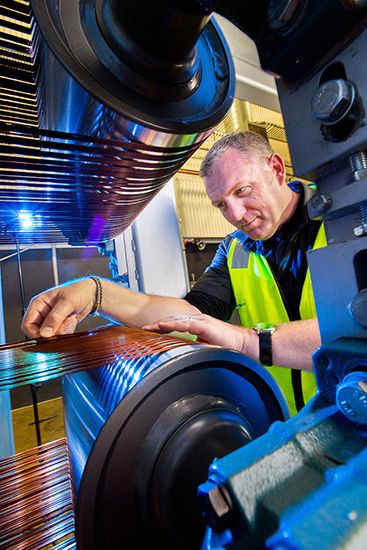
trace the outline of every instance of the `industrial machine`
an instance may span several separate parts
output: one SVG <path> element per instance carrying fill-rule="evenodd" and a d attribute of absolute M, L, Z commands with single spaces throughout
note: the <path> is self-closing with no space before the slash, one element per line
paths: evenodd
<path fill-rule="evenodd" d="M 278 75 L 277 86 L 295 173 L 311 178 L 317 183 L 317 193 L 309 205 L 310 217 L 322 216 L 329 246 L 308 255 L 323 346 L 314 354 L 314 365 L 319 392 L 297 416 L 283 424 L 275 423 L 266 435 L 249 445 L 213 464 L 207 482 L 200 487 L 199 495 L 209 526 L 203 548 L 295 550 L 318 549 L 361 549 L 365 546 L 367 512 L 364 500 L 367 414 L 366 377 L 367 361 L 366 284 L 367 262 L 365 164 L 366 131 L 365 124 L 366 79 L 363 70 L 366 34 L 366 2 L 311 2 L 273 1 L 263 4 L 264 13 L 252 35 L 257 45 L 263 68 Z M 211 497 L 212 490 L 221 495 L 215 502 Z M 242 22 L 242 29 L 252 20 L 248 18 Z"/>
<path fill-rule="evenodd" d="M 259 364 L 232 352 L 198 344 L 168 344 L 181 353 L 153 359 L 148 345 L 138 362 L 124 354 L 144 344 L 144 336 L 122 331 L 124 344 L 113 361 L 83 366 L 80 354 L 79 374 L 69 374 L 64 383 L 69 443 L 76 494 L 77 546 L 82 549 L 157 548 L 276 550 L 364 550 L 367 533 L 366 482 L 367 368 L 367 211 L 365 181 L 367 174 L 365 105 L 367 94 L 364 63 L 367 35 L 367 4 L 366 0 L 300 0 L 155 2 L 34 0 L 31 9 L 20 18 L 34 24 L 35 48 L 30 50 L 37 77 L 36 125 L 12 120 L 2 128 L 3 149 L 17 154 L 4 162 L 4 190 L 1 213 L 5 239 L 15 239 L 16 231 L 7 228 L 10 199 L 35 203 L 47 222 L 38 234 L 66 239 L 71 243 L 102 242 L 127 227 L 145 204 L 211 132 L 228 110 L 234 93 L 232 58 L 219 30 L 210 18 L 214 11 L 223 15 L 254 40 L 263 69 L 275 75 L 295 174 L 314 179 L 318 190 L 310 205 L 310 217 L 322 216 L 329 246 L 308 253 L 323 346 L 313 356 L 319 392 L 296 417 L 289 419 L 282 397 Z M 33 350 L 44 365 L 52 350 L 37 342 Z M 198 484 L 198 513 L 193 513 L 192 486 Z M 11 364 L 19 367 L 26 362 L 15 354 Z M 161 388 L 167 401 L 156 400 Z M 111 345 L 121 336 L 109 334 Z M 209 468 L 208 476 L 200 480 L 204 468 Z M 200 463 L 200 475 L 193 474 Z"/>

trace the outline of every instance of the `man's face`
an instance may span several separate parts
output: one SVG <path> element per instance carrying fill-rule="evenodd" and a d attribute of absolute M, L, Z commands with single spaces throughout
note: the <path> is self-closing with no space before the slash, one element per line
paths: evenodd
<path fill-rule="evenodd" d="M 227 221 L 243 232 L 253 240 L 264 240 L 270 238 L 277 230 L 292 214 L 294 205 L 290 206 L 294 194 L 285 182 L 285 176 L 284 163 L 279 155 L 272 155 L 262 167 L 255 161 L 247 161 L 235 148 L 230 148 L 219 157 L 213 168 L 211 175 L 205 178 L 205 184 L 208 195 L 213 205 L 219 209 Z"/>

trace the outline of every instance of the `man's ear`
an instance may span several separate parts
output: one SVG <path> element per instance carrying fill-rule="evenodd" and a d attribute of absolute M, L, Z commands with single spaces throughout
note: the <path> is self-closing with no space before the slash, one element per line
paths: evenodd
<path fill-rule="evenodd" d="M 282 156 L 277 153 L 275 153 L 271 155 L 271 156 L 268 160 L 269 165 L 270 167 L 274 172 L 276 176 L 278 182 L 281 186 L 286 180 L 286 173 L 285 164 L 283 159 Z"/>

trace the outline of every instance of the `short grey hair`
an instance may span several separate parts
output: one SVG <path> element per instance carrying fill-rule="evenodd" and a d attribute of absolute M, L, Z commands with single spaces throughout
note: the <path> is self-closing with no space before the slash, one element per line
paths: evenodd
<path fill-rule="evenodd" d="M 266 162 L 269 157 L 274 153 L 274 151 L 266 139 L 259 133 L 252 131 L 236 131 L 224 136 L 214 143 L 203 160 L 200 169 L 200 176 L 203 178 L 208 177 L 211 175 L 214 165 L 222 154 L 230 148 L 233 148 L 237 150 L 244 156 L 247 161 L 251 159 L 261 164 Z"/>

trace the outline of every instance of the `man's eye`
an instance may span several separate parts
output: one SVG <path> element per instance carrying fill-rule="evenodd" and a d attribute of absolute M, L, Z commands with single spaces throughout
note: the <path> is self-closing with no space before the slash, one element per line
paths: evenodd
<path fill-rule="evenodd" d="M 218 208 L 221 209 L 225 206 L 225 202 L 223 201 L 222 201 L 216 204 L 217 209 Z"/>
<path fill-rule="evenodd" d="M 251 190 L 250 187 L 246 186 L 245 187 L 239 188 L 236 192 L 237 195 L 245 196 L 249 194 L 250 190 Z"/>

